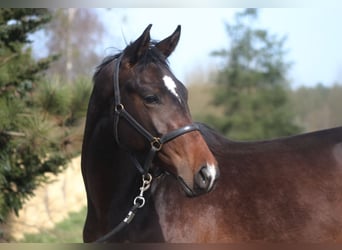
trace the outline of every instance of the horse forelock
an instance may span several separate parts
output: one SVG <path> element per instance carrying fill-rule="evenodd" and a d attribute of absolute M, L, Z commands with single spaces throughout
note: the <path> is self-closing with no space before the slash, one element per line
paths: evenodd
<path fill-rule="evenodd" d="M 140 65 L 144 66 L 152 63 L 158 65 L 165 67 L 169 70 L 169 63 L 167 59 L 155 46 L 157 43 L 157 41 L 151 41 L 150 44 L 149 48 L 143 55 L 140 59 L 138 63 Z M 102 69 L 115 60 L 120 57 L 120 56 L 126 49 L 126 48 L 123 50 L 116 54 L 107 56 L 103 59 L 101 63 L 97 66 L 94 74 L 93 78 L 94 80 L 96 76 L 102 72 Z M 127 46 L 127 47 L 131 46 L 131 44 Z"/>

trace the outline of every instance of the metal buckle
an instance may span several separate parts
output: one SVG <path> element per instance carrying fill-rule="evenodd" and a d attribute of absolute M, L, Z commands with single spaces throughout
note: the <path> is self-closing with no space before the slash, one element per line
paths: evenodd
<path fill-rule="evenodd" d="M 160 151 L 162 147 L 163 144 L 162 143 L 160 138 L 158 137 L 154 137 L 150 143 L 152 148 L 156 151 Z"/>

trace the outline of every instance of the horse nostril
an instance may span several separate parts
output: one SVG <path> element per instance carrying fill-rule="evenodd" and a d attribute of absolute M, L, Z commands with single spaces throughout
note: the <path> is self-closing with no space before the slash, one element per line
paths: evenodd
<path fill-rule="evenodd" d="M 205 166 L 201 168 L 195 176 L 195 183 L 199 189 L 206 190 L 210 189 L 212 177 L 209 170 L 207 166 Z"/>

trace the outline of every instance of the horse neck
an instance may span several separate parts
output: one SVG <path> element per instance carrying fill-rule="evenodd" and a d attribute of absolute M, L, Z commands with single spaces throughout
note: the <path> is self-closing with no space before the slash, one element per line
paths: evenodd
<path fill-rule="evenodd" d="M 108 152 L 108 159 L 107 164 L 103 167 L 107 169 L 102 173 L 107 180 L 112 189 L 108 190 L 111 200 L 118 205 L 124 205 L 128 204 L 131 205 L 134 197 L 139 193 L 139 185 L 141 185 L 141 177 L 139 173 L 133 165 L 126 150 L 123 149 L 115 142 Z M 113 136 L 112 140 L 115 140 Z"/>
<path fill-rule="evenodd" d="M 83 147 L 82 152 L 82 170 L 85 177 L 86 185 L 92 189 L 96 189 L 92 198 L 96 199 L 97 194 L 103 196 L 102 200 L 106 200 L 106 202 L 114 201 L 118 203 L 123 202 L 128 203 L 128 200 L 139 191 L 140 179 L 139 173 L 132 164 L 127 153 L 117 145 L 113 133 L 113 125 L 111 117 L 101 116 L 103 117 L 95 117 L 98 122 L 88 122 L 85 130 Z"/>

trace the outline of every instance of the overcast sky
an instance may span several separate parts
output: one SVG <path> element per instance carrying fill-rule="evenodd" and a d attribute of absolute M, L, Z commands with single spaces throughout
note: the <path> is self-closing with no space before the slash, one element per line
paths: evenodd
<path fill-rule="evenodd" d="M 107 26 L 110 39 L 102 42 L 104 47 L 116 46 L 118 48 L 124 48 L 126 42 L 130 42 L 139 36 L 149 23 L 153 24 L 151 32 L 152 38 L 160 40 L 171 34 L 178 24 L 182 24 L 182 34 L 177 49 L 170 59 L 171 67 L 177 77 L 184 81 L 191 72 L 198 70 L 204 70 L 218 63 L 218 60 L 210 56 L 211 51 L 227 47 L 228 41 L 224 23 L 232 20 L 233 14 L 238 10 L 230 8 L 167 8 L 163 9 L 153 8 L 148 9 L 136 8 L 121 9 L 103 10 L 101 15 Z M 290 75 L 293 86 L 306 85 L 312 85 L 320 82 L 326 85 L 330 85 L 337 81 L 342 82 L 342 54 L 341 50 L 342 42 L 342 21 L 341 8 L 273 8 L 260 9 L 259 21 L 260 27 L 266 28 L 272 33 L 280 36 L 287 35 L 286 49 L 290 49 L 286 60 L 294 62 Z"/>
<path fill-rule="evenodd" d="M 193 72 L 203 72 L 220 65 L 220 60 L 209 55 L 212 51 L 227 48 L 229 42 L 225 28 L 225 22 L 232 21 L 234 14 L 239 9 L 227 8 L 126 8 L 122 9 L 114 8 L 110 9 L 96 9 L 105 24 L 107 36 L 96 44 L 98 51 L 104 56 L 111 52 L 108 48 L 114 47 L 121 50 L 130 42 L 136 39 L 150 23 L 153 24 L 151 35 L 153 39 L 161 40 L 171 34 L 176 28 L 179 23 L 182 27 L 181 38 L 177 48 L 169 59 L 171 68 L 176 76 L 186 84 Z M 342 53 L 341 49 L 342 43 L 342 1 L 341 7 L 329 8 L 266 8 L 260 9 L 258 27 L 262 27 L 279 36 L 288 36 L 285 45 L 289 52 L 285 60 L 293 62 L 292 70 L 288 74 L 294 88 L 303 85 L 310 86 L 319 83 L 326 85 L 331 85 L 336 82 L 342 83 Z M 37 43 L 44 37 L 38 37 Z M 42 48 L 38 48 L 39 53 Z"/>

